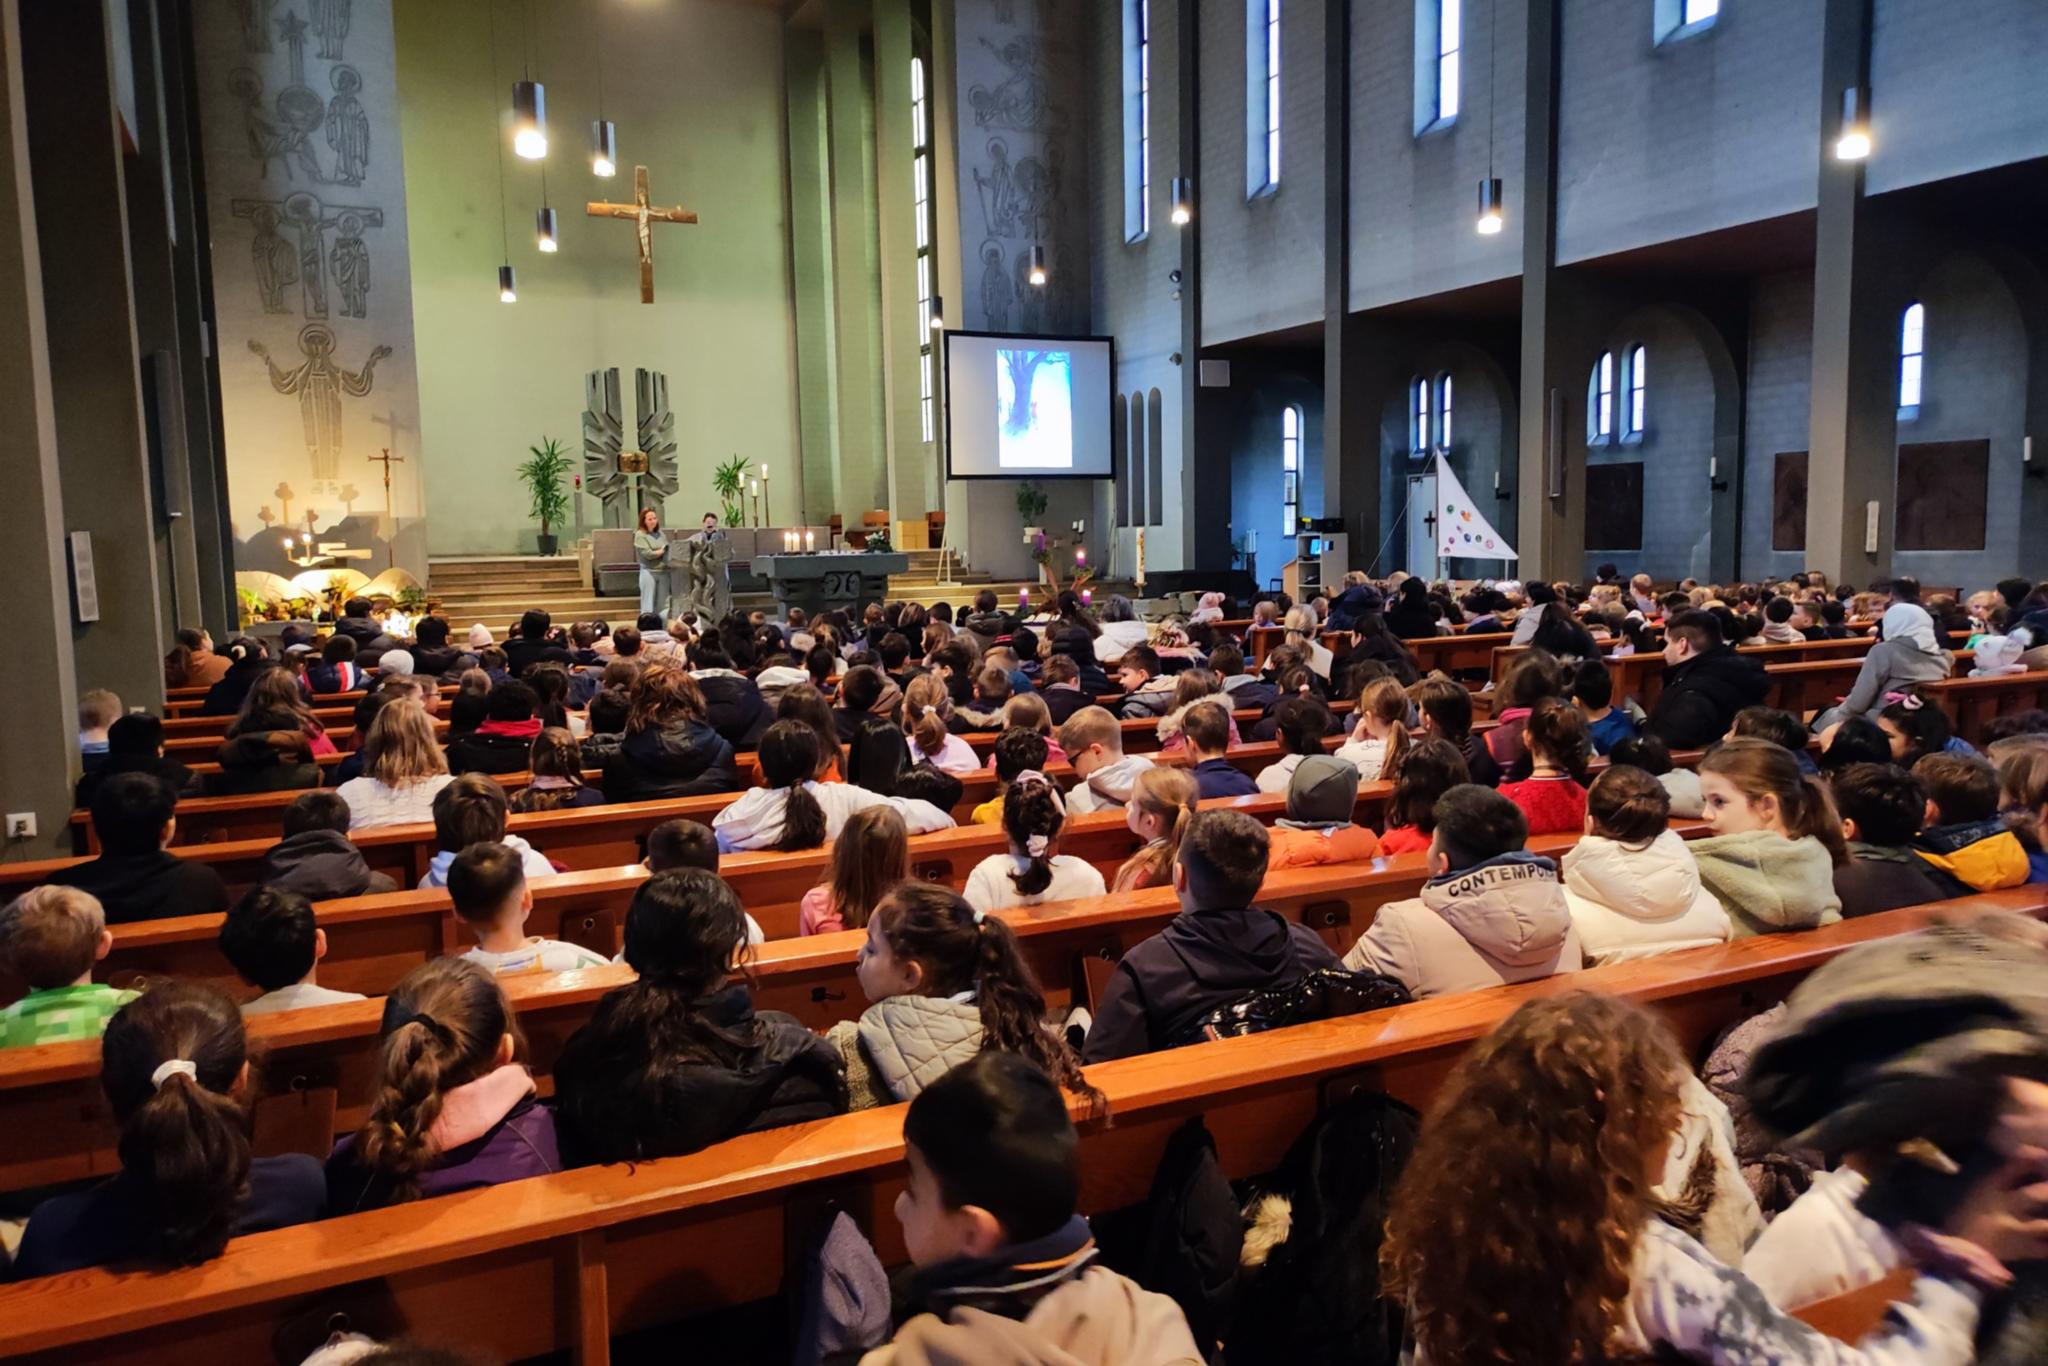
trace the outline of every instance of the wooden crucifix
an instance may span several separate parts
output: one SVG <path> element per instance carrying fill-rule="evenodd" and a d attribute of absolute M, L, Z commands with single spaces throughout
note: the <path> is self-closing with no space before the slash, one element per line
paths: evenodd
<path fill-rule="evenodd" d="M 642 304 L 651 304 L 654 300 L 651 224 L 658 222 L 695 225 L 698 221 L 697 215 L 680 207 L 660 208 L 650 206 L 648 170 L 644 165 L 637 165 L 634 178 L 635 197 L 632 203 L 588 202 L 587 216 L 634 220 L 636 225 Z"/>

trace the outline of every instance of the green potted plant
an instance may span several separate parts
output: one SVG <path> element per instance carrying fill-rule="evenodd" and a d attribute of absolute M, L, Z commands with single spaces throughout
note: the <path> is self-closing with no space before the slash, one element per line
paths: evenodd
<path fill-rule="evenodd" d="M 518 473 L 530 493 L 530 515 L 539 522 L 538 549 L 541 555 L 556 555 L 560 546 L 553 530 L 568 518 L 569 496 L 563 484 L 571 471 L 571 461 L 561 442 L 554 438 L 544 438 L 542 444 L 530 447 L 530 458 L 519 466 Z"/>
<path fill-rule="evenodd" d="M 728 527 L 740 527 L 745 520 L 744 491 L 748 463 L 744 457 L 734 455 L 731 459 L 714 467 L 713 476 L 714 491 L 721 500 L 724 525 Z"/>
<path fill-rule="evenodd" d="M 425 589 L 415 584 L 402 588 L 398 594 L 396 600 L 398 607 L 409 616 L 417 616 L 423 614 L 429 606 L 429 597 Z"/>
<path fill-rule="evenodd" d="M 890 532 L 885 528 L 877 528 L 866 532 L 864 550 L 869 553 L 890 553 L 893 548 L 890 538 Z"/>
<path fill-rule="evenodd" d="M 1049 504 L 1048 494 L 1034 481 L 1025 481 L 1019 485 L 1016 494 L 1016 504 L 1023 526 L 1023 541 L 1031 543 L 1042 534 L 1042 519 Z"/>

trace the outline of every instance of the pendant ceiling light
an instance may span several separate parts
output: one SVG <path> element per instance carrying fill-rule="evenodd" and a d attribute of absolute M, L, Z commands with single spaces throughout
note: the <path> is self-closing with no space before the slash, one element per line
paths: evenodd
<path fill-rule="evenodd" d="M 1046 251 L 1042 245 L 1034 244 L 1031 254 L 1028 279 L 1031 286 L 1042 287 L 1047 283 Z"/>
<path fill-rule="evenodd" d="M 525 10 L 525 45 L 526 57 L 522 79 L 513 85 L 513 143 L 515 154 L 524 159 L 539 160 L 546 156 L 548 144 L 545 107 L 545 90 L 542 83 L 533 79 L 531 70 L 532 26 L 530 2 Z"/>
<path fill-rule="evenodd" d="M 941 296 L 934 294 L 930 298 L 929 328 L 935 332 L 943 331 L 945 325 L 943 314 L 943 301 Z"/>
<path fill-rule="evenodd" d="M 1495 129 L 1497 26 L 1498 0 L 1494 1 L 1489 10 L 1488 85 L 1488 170 L 1479 188 L 1476 230 L 1480 236 L 1498 236 L 1504 229 L 1503 183 L 1494 173 Z"/>
<path fill-rule="evenodd" d="M 1841 128 L 1835 145 L 1835 155 L 1839 161 L 1860 161 L 1869 158 L 1873 144 L 1868 114 L 1868 96 L 1860 86 L 1850 86 L 1843 91 Z"/>
<path fill-rule="evenodd" d="M 509 260 L 509 236 L 507 218 L 503 139 L 497 135 L 498 110 L 492 92 L 496 85 L 495 59 L 497 54 L 495 15 L 495 0 L 491 1 L 489 12 L 490 22 L 490 46 L 488 55 L 491 68 L 490 78 L 486 82 L 487 99 L 490 103 L 493 145 L 496 151 L 500 208 L 499 218 L 501 233 L 501 265 L 498 270 L 498 293 L 501 303 L 510 304 L 517 302 L 516 274 Z"/>
<path fill-rule="evenodd" d="M 516 303 L 517 299 L 516 280 L 516 273 L 513 267 L 508 263 L 501 266 L 498 271 L 499 295 L 500 301 L 507 304 Z"/>
<path fill-rule="evenodd" d="M 1190 178 L 1176 175 L 1171 182 L 1171 195 L 1170 218 L 1175 226 L 1185 226 L 1191 222 L 1193 214 L 1192 183 Z"/>
<path fill-rule="evenodd" d="M 610 178 L 616 174 L 618 160 L 616 128 L 614 123 L 606 117 L 604 100 L 605 86 L 603 60 L 604 37 L 601 8 L 597 20 L 592 27 L 598 94 L 598 118 L 591 124 L 591 164 L 593 175 L 602 178 Z"/>

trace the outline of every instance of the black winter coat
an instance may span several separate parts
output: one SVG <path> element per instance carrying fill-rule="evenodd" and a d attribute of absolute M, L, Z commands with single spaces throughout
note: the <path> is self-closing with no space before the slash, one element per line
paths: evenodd
<path fill-rule="evenodd" d="M 1700 749 L 1724 737 L 1739 710 L 1764 703 L 1769 691 L 1769 678 L 1762 663 L 1721 644 L 1666 672 L 1665 684 L 1643 730 L 1658 737 L 1672 751 Z"/>
<path fill-rule="evenodd" d="M 740 788 L 733 746 L 703 722 L 687 722 L 666 729 L 642 731 L 625 736 L 617 753 L 603 763 L 603 789 L 608 804 L 736 791 Z"/>
<path fill-rule="evenodd" d="M 315 901 L 397 890 L 394 880 L 370 869 L 360 849 L 344 833 L 318 828 L 285 838 L 266 852 L 259 869 L 258 884 L 292 891 Z"/>
<path fill-rule="evenodd" d="M 711 1050 L 723 1060 L 686 1061 L 655 1057 L 647 1021 L 630 1008 L 637 985 L 606 994 L 587 1023 L 569 1039 L 555 1067 L 558 1132 L 565 1161 L 578 1164 L 641 1160 L 690 1153 L 726 1138 L 845 1113 L 847 1097 L 843 1065 L 835 1048 L 792 1017 L 779 1012 L 755 1012 L 748 987 L 737 984 L 685 1006 L 678 1001 L 669 1008 L 701 1017 Z"/>
<path fill-rule="evenodd" d="M 696 680 L 705 700 L 711 728 L 727 741 L 734 750 L 757 749 L 762 736 L 775 719 L 775 709 L 766 700 L 753 680 L 737 673 L 718 672 L 697 676 Z"/>
<path fill-rule="evenodd" d="M 446 752 L 449 769 L 452 774 L 479 773 L 493 775 L 521 772 L 529 769 L 534 738 L 530 736 L 487 734 L 474 732 L 448 743 Z"/>

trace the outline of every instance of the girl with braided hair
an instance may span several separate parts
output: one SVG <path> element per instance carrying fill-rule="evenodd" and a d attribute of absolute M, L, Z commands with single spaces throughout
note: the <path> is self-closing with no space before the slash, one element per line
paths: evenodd
<path fill-rule="evenodd" d="M 1008 838 L 1009 852 L 985 858 L 971 871 L 964 887 L 965 900 L 978 912 L 1103 895 L 1107 889 L 1101 873 L 1084 859 L 1057 853 L 1057 841 L 1065 820 L 1065 805 L 1058 788 L 1040 772 L 1028 769 L 1011 782 L 1001 814 L 1001 823 Z"/>
<path fill-rule="evenodd" d="M 1034 1063 L 1065 1089 L 1085 1097 L 1098 1113 L 1107 1105 L 1100 1092 L 1083 1078 L 1076 1054 L 1048 1020 L 1044 996 L 1009 927 L 1000 917 L 979 912 L 949 887 L 914 880 L 897 885 L 874 910 L 858 960 L 857 975 L 871 1004 L 858 1021 L 836 1024 L 826 1035 L 845 1061 L 852 1109 L 909 1101 L 947 1071 L 985 1050 L 1016 1054 Z"/>
<path fill-rule="evenodd" d="M 517 1019 L 494 974 L 465 958 L 447 957 L 427 962 L 404 977 L 385 999 L 377 1087 L 370 1114 L 359 1131 L 340 1140 L 326 1165 L 330 1214 L 344 1214 L 561 1170 L 553 1113 L 537 1104 L 533 1077 L 519 1060 L 527 1050 Z"/>

